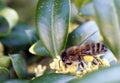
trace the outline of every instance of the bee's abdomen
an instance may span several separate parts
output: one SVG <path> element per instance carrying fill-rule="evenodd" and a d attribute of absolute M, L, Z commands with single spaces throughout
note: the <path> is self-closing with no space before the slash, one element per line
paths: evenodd
<path fill-rule="evenodd" d="M 106 52 L 107 51 L 107 47 L 102 43 L 94 43 L 90 44 L 92 45 L 90 49 L 91 51 L 91 53 L 89 54 L 94 55 L 101 54 Z"/>
<path fill-rule="evenodd" d="M 107 50 L 106 46 L 102 43 L 89 43 L 91 44 L 87 44 L 83 50 L 82 48 L 82 54 L 85 55 L 96 55 L 101 54 L 106 52 Z"/>

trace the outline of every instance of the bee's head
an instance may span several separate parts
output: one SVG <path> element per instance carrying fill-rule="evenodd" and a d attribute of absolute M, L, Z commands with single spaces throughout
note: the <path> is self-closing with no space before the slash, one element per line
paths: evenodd
<path fill-rule="evenodd" d="M 71 65 L 72 64 L 68 59 L 66 51 L 63 51 L 61 55 L 61 58 L 64 63 L 68 65 Z"/>
<path fill-rule="evenodd" d="M 61 58 L 64 63 L 67 61 L 67 54 L 64 50 L 61 55 Z"/>

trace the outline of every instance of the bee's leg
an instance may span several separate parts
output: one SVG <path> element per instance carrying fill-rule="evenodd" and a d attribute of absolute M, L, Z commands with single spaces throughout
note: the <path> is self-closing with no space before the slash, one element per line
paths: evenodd
<path fill-rule="evenodd" d="M 83 71 L 84 67 L 81 57 L 80 56 L 76 59 L 78 59 L 79 63 L 77 67 L 77 70 L 82 69 Z"/>
<path fill-rule="evenodd" d="M 98 57 L 94 58 L 98 61 L 99 65 L 103 65 L 102 60 Z"/>
<path fill-rule="evenodd" d="M 65 65 L 65 68 L 67 68 L 67 64 L 63 64 Z"/>
<path fill-rule="evenodd" d="M 92 62 L 92 64 L 97 65 L 99 64 L 95 58 Z"/>
<path fill-rule="evenodd" d="M 62 61 L 60 58 L 59 63 L 59 67 L 60 69 L 61 65 L 60 61 Z M 64 67 L 67 68 L 67 64 L 65 63 L 63 63 Z"/>
<path fill-rule="evenodd" d="M 63 64 L 65 65 L 65 68 L 67 68 L 67 66 L 72 65 L 72 62 L 68 63 Z"/>
<path fill-rule="evenodd" d="M 61 58 L 59 61 L 59 67 L 60 69 L 60 64 Z"/>
<path fill-rule="evenodd" d="M 83 61 L 82 62 L 83 58 L 79 56 L 78 59 L 80 63 L 77 65 L 81 68 L 80 69 L 84 70 L 85 69 L 85 65 L 86 65 Z"/>
<path fill-rule="evenodd" d="M 85 64 L 82 60 L 78 65 L 81 70 L 84 70 L 85 68 Z"/>
<path fill-rule="evenodd" d="M 101 59 L 98 57 L 94 57 L 94 59 L 92 63 L 96 65 L 102 65 L 103 64 Z"/>

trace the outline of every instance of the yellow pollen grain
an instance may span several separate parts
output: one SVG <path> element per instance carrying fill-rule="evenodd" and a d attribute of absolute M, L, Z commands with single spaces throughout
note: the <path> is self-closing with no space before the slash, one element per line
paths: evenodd
<path fill-rule="evenodd" d="M 83 57 L 86 62 L 92 62 L 94 58 L 94 57 L 86 55 L 86 56 Z"/>
<path fill-rule="evenodd" d="M 46 70 L 46 66 L 39 65 L 34 69 L 36 77 L 39 76 L 43 75 L 45 70 Z"/>

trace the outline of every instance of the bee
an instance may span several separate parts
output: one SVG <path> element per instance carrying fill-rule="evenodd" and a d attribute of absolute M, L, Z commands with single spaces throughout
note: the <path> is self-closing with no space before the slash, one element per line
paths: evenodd
<path fill-rule="evenodd" d="M 66 65 L 76 64 L 81 65 L 84 69 L 84 58 L 82 58 L 86 55 L 93 56 L 94 58 L 92 62 L 92 64 L 93 64 L 97 65 L 99 60 L 98 58 L 97 60 L 98 55 L 101 54 L 105 53 L 107 51 L 107 47 L 101 42 L 97 43 L 93 42 L 95 43 L 92 42 L 90 43 L 88 43 L 83 45 L 77 46 L 73 46 L 63 51 L 61 55 L 61 59 L 62 61 L 65 65 L 66 68 L 68 66 Z"/>

